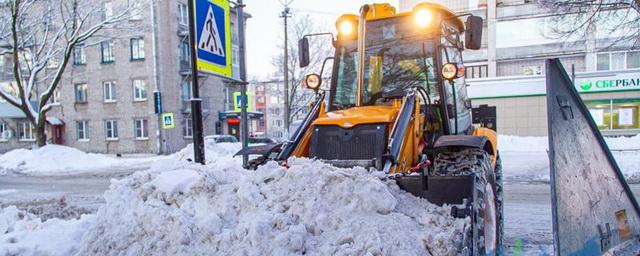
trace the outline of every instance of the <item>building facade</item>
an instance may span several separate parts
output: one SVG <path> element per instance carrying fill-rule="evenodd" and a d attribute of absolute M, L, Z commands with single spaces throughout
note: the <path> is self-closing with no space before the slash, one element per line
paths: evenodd
<path fill-rule="evenodd" d="M 537 1 L 525 0 L 437 0 L 431 2 L 437 2 L 460 14 L 470 13 L 483 18 L 485 22 L 482 49 L 476 51 L 466 50 L 463 55 L 465 63 L 469 94 L 475 106 L 486 104 L 496 107 L 498 133 L 525 136 L 543 136 L 547 134 L 544 63 L 547 58 L 559 58 L 569 74 L 575 73 L 575 86 L 589 108 L 595 121 L 605 135 L 634 135 L 640 133 L 640 50 L 630 42 L 621 41 L 611 44 L 619 39 L 599 27 L 588 32 L 586 39 L 572 40 L 555 38 L 552 34 L 553 19 L 557 17 L 537 5 Z M 400 0 L 401 11 L 410 11 L 421 0 Z"/>
<path fill-rule="evenodd" d="M 48 114 L 49 120 L 48 136 L 51 142 L 70 146 L 89 152 L 112 153 L 169 153 L 177 151 L 191 143 L 193 135 L 190 100 L 192 96 L 187 1 L 159 1 L 151 8 L 145 10 L 129 21 L 139 23 L 139 28 L 136 32 L 94 45 L 77 46 L 62 81 L 55 94 L 56 105 Z M 240 90 L 239 86 L 226 82 L 219 78 L 202 74 L 199 78 L 203 110 L 204 135 L 227 134 L 232 132 L 228 122 L 220 118 L 220 113 L 233 110 L 232 94 Z M 6 103 L 0 103 L 0 133 L 6 135 L 0 142 L 0 151 L 5 151 L 18 147 L 29 147 L 35 140 L 30 125 L 26 125 L 22 115 Z M 237 79 L 239 68 L 238 57 L 237 19 L 233 7 L 231 13 L 233 74 Z M 154 92 L 159 92 L 162 100 L 162 113 L 156 114 L 154 108 Z M 163 127 L 159 114 L 173 115 L 174 125 Z M 0 74 L 1 82 L 10 83 L 14 76 L 5 67 Z M 4 67 L 11 63 L 5 59 Z"/>

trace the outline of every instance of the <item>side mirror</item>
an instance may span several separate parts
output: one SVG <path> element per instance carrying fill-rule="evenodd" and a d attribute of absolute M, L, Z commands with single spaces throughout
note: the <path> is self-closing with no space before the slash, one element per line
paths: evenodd
<path fill-rule="evenodd" d="M 302 69 L 303 68 L 308 66 L 310 62 L 309 51 L 309 43 L 307 38 L 305 37 L 304 37 L 298 41 L 298 49 L 299 65 Z"/>
<path fill-rule="evenodd" d="M 466 29 L 465 34 L 465 48 L 473 50 L 477 50 L 481 49 L 482 39 L 483 19 L 478 16 L 469 16 L 466 21 L 465 24 Z"/>

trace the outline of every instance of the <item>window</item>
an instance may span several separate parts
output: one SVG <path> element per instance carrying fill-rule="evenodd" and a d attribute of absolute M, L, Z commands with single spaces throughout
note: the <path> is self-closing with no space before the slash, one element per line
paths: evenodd
<path fill-rule="evenodd" d="M 598 71 L 605 70 L 609 70 L 610 68 L 610 61 L 608 52 L 603 54 L 597 54 L 597 69 Z"/>
<path fill-rule="evenodd" d="M 525 66 L 523 69 L 523 75 L 541 75 L 543 70 L 541 65 L 534 65 L 532 66 Z"/>
<path fill-rule="evenodd" d="M 103 5 L 103 21 L 105 21 L 111 19 L 113 16 L 113 7 L 111 2 L 104 2 Z"/>
<path fill-rule="evenodd" d="M 188 9 L 186 4 L 180 3 L 178 5 L 178 18 L 179 24 L 183 25 L 188 26 Z"/>
<path fill-rule="evenodd" d="M 106 140 L 117 140 L 118 138 L 118 130 L 117 121 L 115 120 L 106 120 L 105 123 L 105 130 Z"/>
<path fill-rule="evenodd" d="M 105 41 L 101 43 L 102 63 L 111 63 L 115 61 L 115 57 L 113 51 L 113 42 L 109 41 Z"/>
<path fill-rule="evenodd" d="M 276 120 L 276 125 L 277 127 L 281 127 L 282 125 L 282 120 Z"/>
<path fill-rule="evenodd" d="M 148 131 L 147 120 L 143 119 L 136 119 L 135 121 L 134 119 L 134 124 L 135 138 L 139 140 L 148 139 Z"/>
<path fill-rule="evenodd" d="M 88 121 L 84 120 L 82 121 L 76 121 L 76 123 L 77 137 L 78 141 L 87 141 L 89 140 L 88 131 Z"/>
<path fill-rule="evenodd" d="M 138 20 L 142 19 L 141 11 L 142 4 L 138 3 L 141 1 L 137 0 L 128 0 L 128 7 L 130 10 L 130 20 Z"/>
<path fill-rule="evenodd" d="M 180 61 L 183 62 L 190 62 L 190 53 L 189 44 L 185 42 L 182 42 L 180 46 Z"/>
<path fill-rule="evenodd" d="M 19 126 L 19 140 L 22 141 L 35 141 L 34 130 L 33 125 L 29 122 L 20 122 L 18 128 Z"/>
<path fill-rule="evenodd" d="M 232 65 L 235 66 L 239 66 L 239 60 L 240 56 L 239 54 L 239 50 L 237 46 L 233 46 L 232 49 Z"/>
<path fill-rule="evenodd" d="M 8 141 L 9 137 L 10 137 L 9 133 L 10 133 L 7 128 L 6 124 L 4 122 L 0 122 L 0 141 Z"/>
<path fill-rule="evenodd" d="M 627 55 L 627 68 L 630 69 L 636 68 L 640 68 L 640 51 L 636 51 L 632 52 L 628 52 Z"/>
<path fill-rule="evenodd" d="M 623 52 L 621 53 L 611 53 L 611 70 L 620 70 L 625 69 L 625 55 L 627 55 Z"/>
<path fill-rule="evenodd" d="M 596 69 L 599 71 L 610 70 L 620 70 L 627 69 L 640 68 L 640 52 L 636 51 L 631 52 L 625 52 L 603 53 L 597 53 L 597 65 Z"/>
<path fill-rule="evenodd" d="M 134 101 L 143 101 L 147 100 L 147 95 L 146 84 L 144 80 L 139 80 L 135 79 L 137 80 L 133 80 L 133 91 Z"/>
<path fill-rule="evenodd" d="M 465 74 L 467 79 L 474 78 L 483 78 L 488 76 L 488 65 L 476 65 L 474 66 L 466 66 L 465 69 Z"/>
<path fill-rule="evenodd" d="M 73 54 L 73 64 L 76 65 L 85 65 L 86 63 L 86 56 L 85 47 L 82 45 L 78 45 L 74 47 Z"/>
<path fill-rule="evenodd" d="M 631 129 L 635 130 L 640 129 L 640 99 L 634 98 L 636 99 L 614 99 L 592 100 L 585 100 L 585 104 L 588 108 L 591 115 L 594 121 L 600 130 L 620 130 Z"/>
<path fill-rule="evenodd" d="M 131 60 L 144 60 L 145 56 L 144 49 L 144 39 L 142 38 L 133 38 L 130 40 L 131 48 Z"/>
<path fill-rule="evenodd" d="M 182 100 L 185 101 L 189 101 L 192 97 L 192 89 L 191 82 L 187 80 L 186 80 L 182 82 Z"/>
<path fill-rule="evenodd" d="M 185 118 L 183 124 L 183 134 L 184 138 L 191 138 L 193 137 L 192 120 L 191 118 Z"/>
<path fill-rule="evenodd" d="M 49 101 L 51 105 L 52 104 L 54 105 L 58 105 L 60 104 L 59 99 L 60 101 L 60 92 L 59 88 L 56 88 L 52 94 Z"/>
<path fill-rule="evenodd" d="M 76 84 L 75 87 L 75 97 L 76 103 L 86 103 L 87 101 L 87 93 L 88 87 L 87 89 L 87 84 Z"/>
<path fill-rule="evenodd" d="M 106 82 L 103 82 L 104 102 L 116 102 L 116 85 L 114 81 L 110 81 Z"/>

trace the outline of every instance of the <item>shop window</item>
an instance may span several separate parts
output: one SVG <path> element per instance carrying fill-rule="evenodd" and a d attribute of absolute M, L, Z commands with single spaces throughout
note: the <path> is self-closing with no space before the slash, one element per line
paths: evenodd
<path fill-rule="evenodd" d="M 640 99 L 615 99 L 613 100 L 596 100 L 584 101 L 588 108 L 594 121 L 600 130 L 611 130 L 640 129 Z"/>
<path fill-rule="evenodd" d="M 606 130 L 611 129 L 611 111 L 610 100 L 600 100 L 598 101 L 585 101 L 585 102 L 594 121 L 600 130 Z"/>
<path fill-rule="evenodd" d="M 640 115 L 640 99 L 621 99 L 617 100 L 613 100 L 612 104 L 613 116 L 612 125 L 613 129 L 640 129 L 639 117 Z"/>

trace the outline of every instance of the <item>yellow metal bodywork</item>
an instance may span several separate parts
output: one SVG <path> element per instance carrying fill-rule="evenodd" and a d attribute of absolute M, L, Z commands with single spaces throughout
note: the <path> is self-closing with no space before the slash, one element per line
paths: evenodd
<path fill-rule="evenodd" d="M 381 105 L 352 107 L 347 109 L 327 112 L 325 102 L 321 103 L 319 116 L 312 124 L 291 156 L 300 157 L 308 157 L 311 140 L 315 126 L 335 125 L 344 128 L 352 128 L 358 125 L 366 124 L 383 123 L 388 125 L 389 136 L 393 131 L 395 123 L 403 103 L 402 99 L 395 99 L 388 103 Z M 409 172 L 412 167 L 419 163 L 424 141 L 425 126 L 431 126 L 425 122 L 425 118 L 421 113 L 420 107 L 422 103 L 416 98 L 415 108 L 403 143 L 397 165 L 392 167 L 389 174 L 404 173 Z M 461 31 L 463 31 L 463 23 L 457 18 L 455 14 L 445 7 L 437 4 L 429 3 L 417 4 L 414 9 L 427 8 L 434 13 L 434 22 L 445 19 L 449 21 Z M 371 4 L 366 15 L 366 20 L 376 20 L 408 15 L 413 12 L 396 13 L 396 9 L 388 4 Z M 493 130 L 478 127 L 473 130 L 473 136 L 484 136 L 491 142 L 493 150 L 491 154 L 494 167 L 496 162 L 497 150 L 497 135 Z M 337 19 L 336 26 L 343 21 L 357 22 L 357 16 L 346 14 Z M 371 76 L 379 75 L 374 72 Z M 370 63 L 377 63 L 374 59 Z M 374 66 L 370 70 L 375 71 Z"/>

